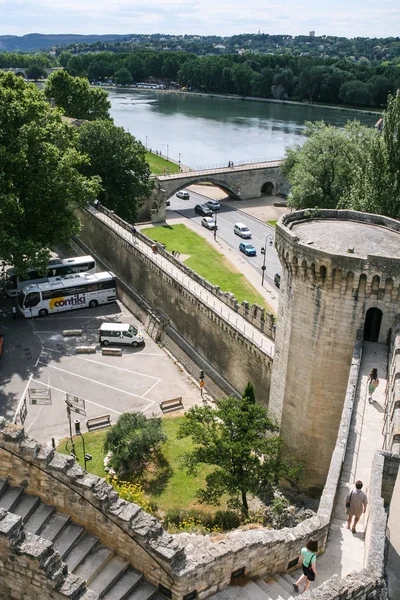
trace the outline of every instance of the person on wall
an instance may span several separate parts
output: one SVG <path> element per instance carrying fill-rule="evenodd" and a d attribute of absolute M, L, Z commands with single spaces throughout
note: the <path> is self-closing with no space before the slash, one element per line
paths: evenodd
<path fill-rule="evenodd" d="M 317 576 L 316 563 L 316 554 L 318 551 L 318 540 L 311 539 L 301 550 L 301 553 L 299 559 L 299 563 L 301 564 L 303 573 L 293 585 L 295 592 L 298 593 L 300 584 L 304 581 L 305 583 L 303 591 L 304 593 L 309 589 L 311 582 L 315 580 Z"/>
<path fill-rule="evenodd" d="M 347 523 L 347 529 L 351 529 L 353 533 L 356 533 L 356 526 L 362 514 L 366 512 L 366 510 L 368 503 L 367 495 L 362 490 L 363 485 L 362 481 L 358 480 L 355 484 L 355 489 L 354 489 L 346 495 L 345 502 L 346 512 L 348 516 Z M 354 521 L 352 527 L 351 524 L 354 516 Z"/>
<path fill-rule="evenodd" d="M 372 396 L 379 384 L 379 381 L 377 368 L 373 368 L 369 376 L 368 382 L 369 402 L 372 404 L 373 400 Z"/>

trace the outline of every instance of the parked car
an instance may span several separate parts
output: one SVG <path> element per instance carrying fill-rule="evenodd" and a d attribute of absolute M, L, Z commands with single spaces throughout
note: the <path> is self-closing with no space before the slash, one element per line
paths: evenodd
<path fill-rule="evenodd" d="M 248 256 L 256 256 L 256 249 L 251 243 L 247 243 L 243 242 L 239 244 L 239 250 Z"/>
<path fill-rule="evenodd" d="M 190 198 L 190 195 L 188 191 L 182 190 L 183 191 L 178 191 L 176 194 L 177 197 L 181 199 L 185 199 L 186 200 Z"/>
<path fill-rule="evenodd" d="M 242 223 L 235 223 L 234 226 L 234 233 L 239 236 L 246 239 L 250 239 L 252 236 L 251 232 L 247 226 L 246 226 Z"/>
<path fill-rule="evenodd" d="M 277 288 L 280 288 L 280 281 L 281 277 L 279 273 L 276 273 L 274 277 L 274 282 Z"/>
<path fill-rule="evenodd" d="M 221 206 L 219 201 L 214 200 L 210 200 L 205 203 L 211 210 L 219 210 Z"/>
<path fill-rule="evenodd" d="M 216 229 L 216 220 L 211 217 L 204 217 L 201 221 L 201 225 L 207 228 L 208 229 L 212 230 Z"/>
<path fill-rule="evenodd" d="M 202 216 L 212 216 L 212 212 L 210 208 L 204 204 L 203 205 L 199 205 L 199 204 L 194 207 L 194 211 Z"/>

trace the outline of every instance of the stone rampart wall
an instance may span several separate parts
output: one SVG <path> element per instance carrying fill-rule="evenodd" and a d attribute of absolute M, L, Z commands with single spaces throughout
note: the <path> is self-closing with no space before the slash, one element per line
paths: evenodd
<path fill-rule="evenodd" d="M 268 403 L 272 362 L 272 358 L 209 306 L 172 277 L 147 256 L 90 212 L 84 211 L 81 215 L 82 228 L 80 238 L 101 261 L 152 308 L 153 312 L 163 318 L 167 315 L 171 325 L 198 353 L 201 357 L 211 364 L 230 385 L 241 394 L 249 380 L 253 383 L 258 401 L 267 407 Z"/>
<path fill-rule="evenodd" d="M 392 338 L 389 355 L 388 378 L 388 383 L 386 392 L 385 411 L 385 449 L 389 450 L 396 454 L 400 455 L 400 314 L 396 319 L 396 325 L 392 334 Z"/>

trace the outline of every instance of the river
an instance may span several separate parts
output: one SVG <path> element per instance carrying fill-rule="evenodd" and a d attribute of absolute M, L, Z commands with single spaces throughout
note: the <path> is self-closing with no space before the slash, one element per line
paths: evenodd
<path fill-rule="evenodd" d="M 160 151 L 166 156 L 193 168 L 222 166 L 230 160 L 237 164 L 242 162 L 283 158 L 285 147 L 304 143 L 304 122 L 321 120 L 337 126 L 342 126 L 349 120 L 357 119 L 363 124 L 373 126 L 379 115 L 352 111 L 345 111 L 316 106 L 226 99 L 217 97 L 192 95 L 181 93 L 161 93 L 121 89 L 109 90 L 111 114 L 116 125 L 122 126 L 129 131 L 149 149 Z"/>

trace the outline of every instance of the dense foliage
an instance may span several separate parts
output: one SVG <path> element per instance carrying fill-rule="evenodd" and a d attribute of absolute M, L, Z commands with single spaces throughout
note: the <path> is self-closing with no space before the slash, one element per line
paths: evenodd
<path fill-rule="evenodd" d="M 104 451 L 113 453 L 108 464 L 117 472 L 118 476 L 136 477 L 140 478 L 150 463 L 156 460 L 160 447 L 161 443 L 167 439 L 162 430 L 160 418 L 147 418 L 142 412 L 133 412 L 131 413 L 123 413 L 119 418 L 116 424 L 108 430 L 104 444 Z"/>
<path fill-rule="evenodd" d="M 76 148 L 77 131 L 62 121 L 61 112 L 52 109 L 41 91 L 33 84 L 26 84 L 22 78 L 9 73 L 0 72 L 0 219 L 1 225 L 0 248 L 0 259 L 12 264 L 22 273 L 28 265 L 44 266 L 48 263 L 49 253 L 48 248 L 66 241 L 79 230 L 79 223 L 74 209 L 94 200 L 100 188 L 98 178 L 84 176 L 80 170 L 87 160 Z"/>
<path fill-rule="evenodd" d="M 359 125 L 358 122 L 348 123 L 342 130 L 322 123 L 307 123 L 306 135 L 309 137 L 303 146 L 295 146 L 287 149 L 282 171 L 291 183 L 291 188 L 288 201 L 291 208 L 349 208 L 399 218 L 400 214 L 400 89 L 395 96 L 390 96 L 387 109 L 383 115 L 383 133 Z"/>
<path fill-rule="evenodd" d="M 206 464 L 215 468 L 206 476 L 206 487 L 198 492 L 198 501 L 210 504 L 218 504 L 222 496 L 226 494 L 229 498 L 228 505 L 233 508 L 239 508 L 245 517 L 249 515 L 248 494 L 256 495 L 262 492 L 265 496 L 276 487 L 282 477 L 294 477 L 298 470 L 281 456 L 281 441 L 277 434 L 278 426 L 268 418 L 264 408 L 245 397 L 240 400 L 232 397 L 216 400 L 215 408 L 207 406 L 195 406 L 189 409 L 180 427 L 178 437 L 191 436 L 195 444 L 195 448 L 184 455 L 183 463 L 191 474 L 195 475 Z"/>
<path fill-rule="evenodd" d="M 100 175 L 103 188 L 98 197 L 102 204 L 114 211 L 121 217 L 130 222 L 135 222 L 137 209 L 142 199 L 150 194 L 152 183 L 150 179 L 150 169 L 146 159 L 146 151 L 143 145 L 121 127 L 117 127 L 110 121 L 97 120 L 85 123 L 78 129 L 78 149 L 90 158 L 90 162 L 83 167 L 83 173 L 89 176 Z"/>

